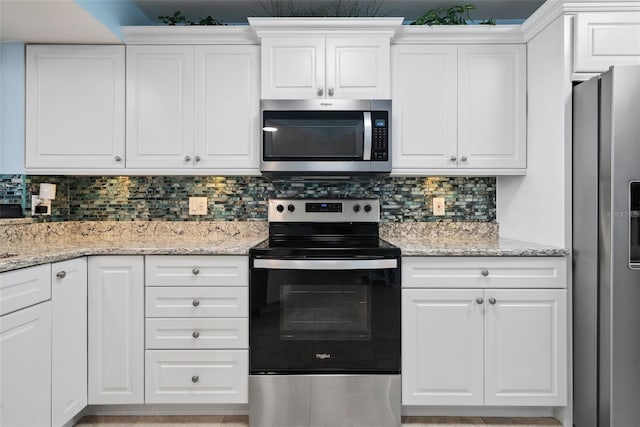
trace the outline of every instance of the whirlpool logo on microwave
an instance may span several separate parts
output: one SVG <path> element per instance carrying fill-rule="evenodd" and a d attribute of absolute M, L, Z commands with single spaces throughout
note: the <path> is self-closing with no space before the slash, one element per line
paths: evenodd
<path fill-rule="evenodd" d="M 331 358 L 331 354 L 325 353 L 316 353 L 315 356 L 318 359 L 322 360 L 329 359 Z"/>

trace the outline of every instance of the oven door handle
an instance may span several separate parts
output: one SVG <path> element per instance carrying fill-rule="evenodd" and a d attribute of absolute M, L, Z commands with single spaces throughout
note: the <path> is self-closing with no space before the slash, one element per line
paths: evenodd
<path fill-rule="evenodd" d="M 285 270 L 360 270 L 365 269 L 369 270 L 384 269 L 392 269 L 397 268 L 398 264 L 397 259 L 354 260 L 296 260 L 274 259 L 254 259 L 253 268 L 264 269 Z"/>

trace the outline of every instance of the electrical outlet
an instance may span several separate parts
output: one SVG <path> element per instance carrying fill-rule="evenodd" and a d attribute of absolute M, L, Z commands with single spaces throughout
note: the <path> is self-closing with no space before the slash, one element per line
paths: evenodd
<path fill-rule="evenodd" d="M 207 197 L 189 197 L 189 215 L 207 215 L 207 203 L 208 201 Z"/>
<path fill-rule="evenodd" d="M 51 200 L 47 199 L 40 199 L 38 195 L 32 195 L 31 212 L 32 216 L 41 215 L 51 215 Z"/>
<path fill-rule="evenodd" d="M 433 201 L 433 215 L 436 216 L 441 216 L 445 215 L 445 199 L 443 198 L 433 198 L 432 203 Z"/>

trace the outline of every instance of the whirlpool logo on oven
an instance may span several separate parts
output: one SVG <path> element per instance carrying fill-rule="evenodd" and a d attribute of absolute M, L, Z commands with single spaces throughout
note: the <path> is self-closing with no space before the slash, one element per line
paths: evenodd
<path fill-rule="evenodd" d="M 331 358 L 331 354 L 325 353 L 316 353 L 315 356 L 318 359 L 322 360 L 329 359 Z"/>

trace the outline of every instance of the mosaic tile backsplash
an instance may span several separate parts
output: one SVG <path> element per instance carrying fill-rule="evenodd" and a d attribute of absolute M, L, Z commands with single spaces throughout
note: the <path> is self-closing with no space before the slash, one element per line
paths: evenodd
<path fill-rule="evenodd" d="M 273 181 L 260 177 L 147 176 L 29 176 L 24 177 L 26 215 L 29 215 L 31 194 L 37 194 L 40 182 L 57 183 L 56 199 L 52 202 L 52 217 L 38 217 L 38 221 L 114 220 L 119 221 L 218 221 L 222 220 L 263 221 L 267 219 L 267 199 L 275 197 L 301 198 L 374 197 L 381 200 L 383 222 L 416 222 L 459 221 L 496 222 L 496 177 L 405 177 L 359 178 L 343 182 L 325 182 Z M 206 196 L 208 200 L 208 216 L 188 216 L 188 200 L 189 196 Z M 433 216 L 431 206 L 433 197 L 445 197 L 446 216 Z M 3 185 L 0 189 L 0 199 L 5 200 L 18 190 L 6 190 Z M 0 175 L 0 182 L 17 180 L 21 175 Z"/>

